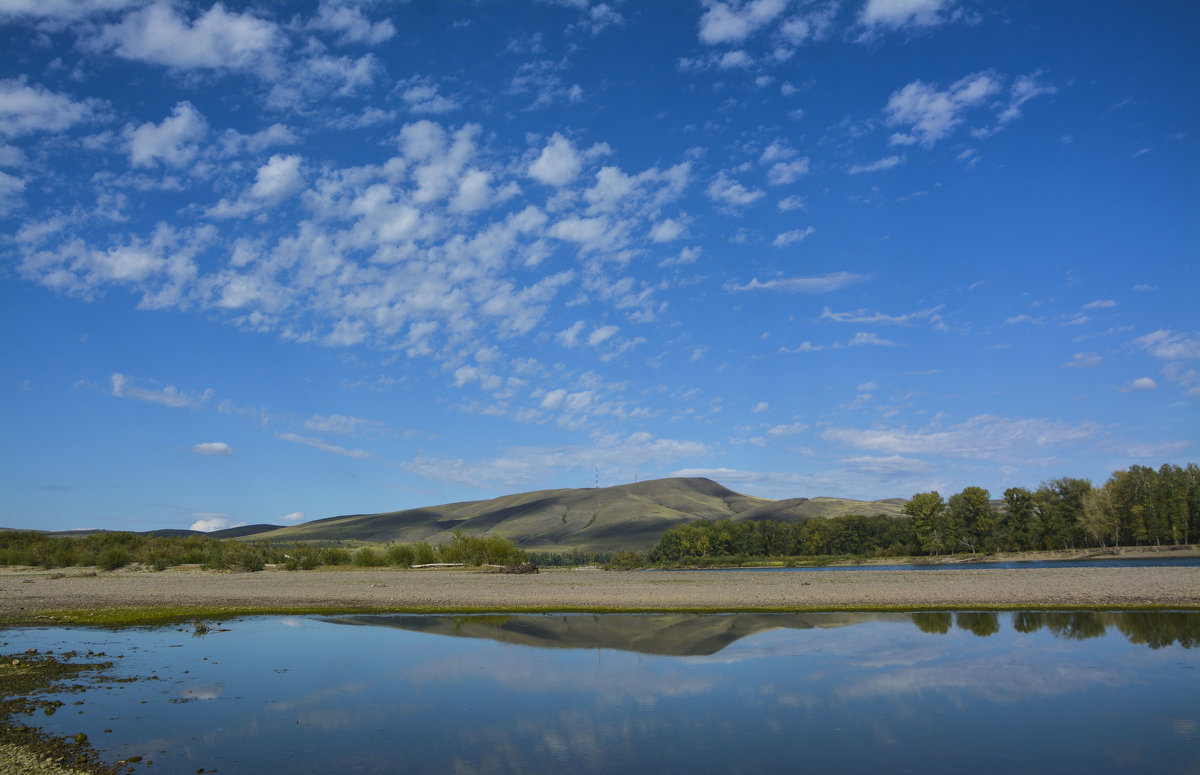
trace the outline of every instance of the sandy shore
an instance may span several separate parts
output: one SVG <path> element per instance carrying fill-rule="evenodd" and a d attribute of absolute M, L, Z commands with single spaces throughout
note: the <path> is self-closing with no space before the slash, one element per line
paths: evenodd
<path fill-rule="evenodd" d="M 1200 567 L 1073 568 L 810 571 L 801 572 L 709 571 L 604 571 L 592 569 L 548 569 L 537 575 L 506 575 L 477 570 L 349 570 L 287 571 L 270 569 L 257 573 L 230 573 L 181 568 L 159 572 L 128 570 L 87 575 L 87 570 L 0 569 L 0 615 L 22 618 L 51 610 L 97 610 L 148 607 L 199 608 L 459 610 L 463 609 L 532 610 L 615 608 L 632 610 L 747 609 L 834 610 L 896 608 L 1007 608 L 1025 606 L 1042 608 L 1167 606 L 1200 610 Z"/>

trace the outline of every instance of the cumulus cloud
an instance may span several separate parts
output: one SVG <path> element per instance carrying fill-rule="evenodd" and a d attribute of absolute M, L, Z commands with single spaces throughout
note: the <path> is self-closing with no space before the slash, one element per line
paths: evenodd
<path fill-rule="evenodd" d="M 786 0 L 754 0 L 746 3 L 737 3 L 715 2 L 710 5 L 699 21 L 699 36 L 701 41 L 709 45 L 741 42 L 752 33 L 770 22 L 786 9 Z"/>
<path fill-rule="evenodd" d="M 158 124 L 148 122 L 136 127 L 126 127 L 125 134 L 131 164 L 136 167 L 150 167 L 159 162 L 178 169 L 190 162 L 199 151 L 197 143 L 207 132 L 207 122 L 189 101 L 177 103 L 171 115 Z"/>
<path fill-rule="evenodd" d="M 323 0 L 318 9 L 317 15 L 309 24 L 309 28 L 336 33 L 341 44 L 355 43 L 367 45 L 375 45 L 391 39 L 396 33 L 393 23 L 387 19 L 373 23 L 364 15 L 360 7 L 352 3 L 333 0 Z"/>
<path fill-rule="evenodd" d="M 1000 79 L 991 72 L 981 72 L 964 77 L 943 90 L 918 80 L 910 83 L 891 95 L 885 109 L 887 123 L 892 126 L 906 127 L 908 131 L 892 135 L 891 143 L 905 145 L 919 143 L 929 148 L 951 133 L 964 119 L 964 114 L 968 109 L 984 104 L 1000 90 Z"/>
<path fill-rule="evenodd" d="M 1158 387 L 1157 383 L 1151 377 L 1142 377 L 1133 380 L 1128 384 L 1119 389 L 1125 392 L 1152 390 Z"/>
<path fill-rule="evenodd" d="M 556 132 L 551 137 L 537 158 L 528 168 L 528 175 L 543 184 L 560 187 L 570 182 L 579 174 L 583 164 L 582 158 L 568 139 Z"/>
<path fill-rule="evenodd" d="M 279 522 L 287 524 L 293 524 L 305 521 L 305 512 L 295 511 L 276 518 L 275 522 Z"/>
<path fill-rule="evenodd" d="M 205 213 L 211 217 L 224 217 L 245 215 L 263 208 L 275 206 L 304 189 L 305 181 L 301 170 L 302 160 L 300 156 L 275 154 L 256 171 L 255 181 L 242 197 L 235 201 L 223 200 Z"/>
<path fill-rule="evenodd" d="M 1200 332 L 1190 334 L 1177 332 L 1172 329 L 1161 329 L 1134 340 L 1134 344 L 1153 356 L 1163 360 L 1187 360 L 1200 358 Z"/>
<path fill-rule="evenodd" d="M 59 132 L 93 118 L 94 101 L 78 101 L 67 95 L 50 91 L 37 84 L 29 85 L 23 75 L 19 78 L 0 79 L 0 134 L 14 136 L 42 131 L 49 132 Z"/>
<path fill-rule="evenodd" d="M 199 455 L 212 456 L 229 456 L 233 455 L 233 450 L 231 446 L 223 442 L 204 442 L 196 444 L 192 448 L 192 452 Z"/>
<path fill-rule="evenodd" d="M 727 177 L 725 173 L 721 171 L 710 183 L 706 190 L 707 196 L 716 203 L 732 208 L 741 208 L 749 205 L 762 198 L 765 194 L 761 190 L 748 189 L 740 183 Z"/>
<path fill-rule="evenodd" d="M 916 26 L 933 26 L 943 23 L 946 19 L 945 11 L 953 5 L 953 0 L 867 0 L 860 13 L 859 18 L 860 23 L 869 27 L 883 27 L 895 30 L 909 25 Z"/>
<path fill-rule="evenodd" d="M 237 527 L 245 526 L 247 522 L 241 521 L 235 523 L 230 520 L 227 515 L 215 515 L 197 514 L 205 518 L 199 519 L 192 523 L 189 529 L 201 532 L 212 532 Z"/>
<path fill-rule="evenodd" d="M 193 21 L 166 3 L 157 3 L 128 14 L 120 23 L 103 26 L 91 45 L 102 50 L 111 50 L 119 56 L 179 69 L 245 69 L 259 66 L 281 43 L 279 32 L 274 24 L 248 13 L 231 13 L 219 2 Z"/>

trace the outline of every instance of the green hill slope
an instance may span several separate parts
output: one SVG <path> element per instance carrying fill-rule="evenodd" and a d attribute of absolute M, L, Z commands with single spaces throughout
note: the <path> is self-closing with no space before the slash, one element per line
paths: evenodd
<path fill-rule="evenodd" d="M 448 541 L 456 529 L 472 535 L 501 535 L 527 549 L 556 551 L 575 550 L 601 552 L 628 549 L 644 550 L 650 548 L 664 531 L 673 525 L 697 519 L 772 519 L 791 521 L 851 513 L 868 514 L 898 514 L 902 500 L 868 502 L 823 498 L 776 501 L 740 494 L 706 478 L 667 478 L 604 488 L 544 490 L 510 495 L 488 500 L 455 503 L 387 513 L 333 517 L 254 534 L 253 538 L 283 541 L 323 541 L 342 540 L 413 543 L 423 541 L 436 544 Z"/>

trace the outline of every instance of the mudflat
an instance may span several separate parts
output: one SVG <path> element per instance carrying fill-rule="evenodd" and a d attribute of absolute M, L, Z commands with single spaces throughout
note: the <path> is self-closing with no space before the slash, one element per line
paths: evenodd
<path fill-rule="evenodd" d="M 941 569 L 775 572 L 751 571 L 610 571 L 594 569 L 545 569 L 537 575 L 505 575 L 482 569 L 322 569 L 311 571 L 266 570 L 255 573 L 217 572 L 184 567 L 158 572 L 128 569 L 95 573 L 85 569 L 0 569 L 0 616 L 20 619 L 55 610 L 96 611 L 145 608 L 258 610 L 345 610 L 446 611 L 493 609 L 498 611 L 547 610 L 855 610 L 950 608 L 967 609 L 1031 608 L 1164 607 L 1200 610 L 1200 567 L 1144 566 L 998 569 L 957 567 Z"/>

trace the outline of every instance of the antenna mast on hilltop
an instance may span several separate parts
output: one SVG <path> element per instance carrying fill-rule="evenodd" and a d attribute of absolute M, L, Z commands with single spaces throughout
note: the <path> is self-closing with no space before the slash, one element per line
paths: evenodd
<path fill-rule="evenodd" d="M 594 466 L 595 477 L 594 486 L 595 489 L 598 489 L 599 485 L 598 474 L 598 466 Z"/>

